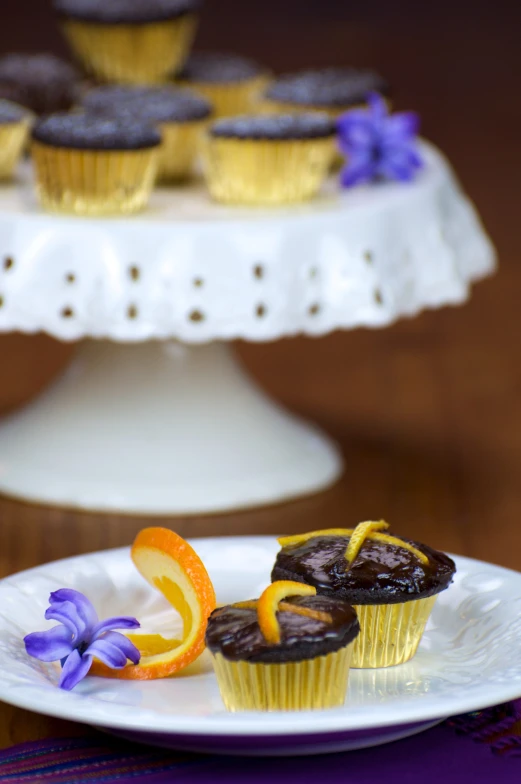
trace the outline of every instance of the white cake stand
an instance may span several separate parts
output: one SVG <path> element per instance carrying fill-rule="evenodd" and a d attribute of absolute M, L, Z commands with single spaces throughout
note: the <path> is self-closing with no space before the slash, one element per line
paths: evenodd
<path fill-rule="evenodd" d="M 202 186 L 156 192 L 149 212 L 130 219 L 80 219 L 43 214 L 35 203 L 28 171 L 17 186 L 0 188 L 0 331 L 46 332 L 64 341 L 84 339 L 70 368 L 40 399 L 0 424 L 0 491 L 23 499 L 87 509 L 159 514 L 212 512 L 275 502 L 326 488 L 339 476 L 343 465 L 337 447 L 315 428 L 295 418 L 268 399 L 242 371 L 226 342 L 238 338 L 261 342 L 295 334 L 322 335 L 336 328 L 381 327 L 426 308 L 465 302 L 471 282 L 493 271 L 494 253 L 468 200 L 463 196 L 445 160 L 434 148 L 425 144 L 426 169 L 412 185 L 384 184 L 341 193 L 332 181 L 318 200 L 302 206 L 276 210 L 232 209 L 211 204 Z"/>

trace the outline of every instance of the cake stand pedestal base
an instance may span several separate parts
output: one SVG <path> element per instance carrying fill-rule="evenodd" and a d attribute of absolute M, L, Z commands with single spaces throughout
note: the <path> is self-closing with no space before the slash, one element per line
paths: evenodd
<path fill-rule="evenodd" d="M 162 515 L 217 512 L 279 502 L 326 488 L 339 477 L 343 465 L 337 447 L 316 429 L 289 414 L 270 399 L 247 377 L 224 342 L 191 347 L 173 341 L 130 344 L 89 341 L 80 345 L 72 363 L 63 376 L 34 403 L 0 423 L 0 492 L 30 501 L 89 510 Z"/>

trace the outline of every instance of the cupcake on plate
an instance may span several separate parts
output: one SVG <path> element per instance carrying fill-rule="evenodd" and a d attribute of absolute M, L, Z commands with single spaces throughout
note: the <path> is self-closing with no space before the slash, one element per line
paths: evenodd
<path fill-rule="evenodd" d="M 360 621 L 361 633 L 354 646 L 352 666 L 358 668 L 386 667 L 409 661 L 416 652 L 438 594 L 449 586 L 456 570 L 454 562 L 446 555 L 423 544 L 386 533 L 389 525 L 383 521 L 362 523 L 354 529 L 335 529 L 319 531 L 278 539 L 283 549 L 278 553 L 272 575 L 272 581 L 289 580 L 302 582 L 315 587 L 319 595 L 339 598 L 354 605 Z"/>
<path fill-rule="evenodd" d="M 256 109 L 260 97 L 268 81 L 268 74 L 266 69 L 251 59 L 231 54 L 207 53 L 202 52 L 192 54 L 185 63 L 184 67 L 175 77 L 176 81 L 183 86 L 191 87 L 210 101 L 214 107 L 216 118 L 250 113 Z"/>
<path fill-rule="evenodd" d="M 210 192 L 214 199 L 222 203 L 252 205 L 279 205 L 309 200 L 316 194 L 326 177 L 335 151 L 335 123 L 326 115 L 314 113 L 298 115 L 275 115 L 245 116 L 223 119 L 212 124 L 205 138 L 203 149 L 204 171 Z"/>
<path fill-rule="evenodd" d="M 157 126 L 161 133 L 162 140 L 159 157 L 158 181 L 181 181 L 187 179 L 193 173 L 194 163 L 199 152 L 202 134 L 212 113 L 212 107 L 205 99 L 188 90 L 164 87 L 103 86 L 90 91 L 83 100 L 83 107 L 88 112 L 102 116 L 138 119 Z"/>
<path fill-rule="evenodd" d="M 62 26 L 71 46 L 88 71 L 100 80 L 138 84 L 147 84 L 165 81 L 168 75 L 181 67 L 189 51 L 195 32 L 201 0 L 54 0 L 54 6 L 62 21 Z"/>
<path fill-rule="evenodd" d="M 388 85 L 380 75 L 371 70 L 345 67 L 303 71 L 279 76 L 269 86 L 264 95 L 264 108 L 274 112 L 298 112 L 321 111 L 327 112 L 331 117 L 336 118 L 351 109 L 365 105 L 368 94 L 375 91 L 387 97 L 389 90 Z"/>
<path fill-rule="evenodd" d="M 12 53 L 0 58 L 0 97 L 10 100 L 27 108 L 36 115 L 48 114 L 71 109 L 77 98 L 80 79 L 76 69 L 68 63 L 51 54 L 32 54 Z"/>
<path fill-rule="evenodd" d="M 283 581 L 272 583 L 258 600 L 229 605 L 215 610 L 209 618 L 206 634 L 206 644 L 212 656 L 218 683 L 225 706 L 231 711 L 253 710 L 266 711 L 323 709 L 341 706 L 345 699 L 353 642 L 359 633 L 359 626 L 355 610 L 344 601 L 324 596 L 317 596 L 315 588 L 299 583 Z"/>
<path fill-rule="evenodd" d="M 25 148 L 33 116 L 25 108 L 6 100 L 0 100 L 0 180 L 7 180 L 12 178 L 13 174 Z"/>
<path fill-rule="evenodd" d="M 129 214 L 143 209 L 148 202 L 156 177 L 161 135 L 153 126 L 138 120 L 107 118 L 78 113 L 74 114 L 56 114 L 40 120 L 33 126 L 31 148 L 35 171 L 37 190 L 42 206 L 48 210 L 86 215 Z"/>

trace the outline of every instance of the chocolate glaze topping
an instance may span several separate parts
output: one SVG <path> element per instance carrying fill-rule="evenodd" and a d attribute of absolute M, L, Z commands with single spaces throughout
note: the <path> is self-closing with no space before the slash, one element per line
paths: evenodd
<path fill-rule="evenodd" d="M 291 74 L 282 75 L 271 84 L 266 93 L 268 99 L 282 103 L 333 109 L 352 106 L 365 102 L 368 94 L 373 91 L 386 95 L 388 91 L 388 86 L 384 79 L 375 72 L 370 70 L 343 67 L 304 71 Z"/>
<path fill-rule="evenodd" d="M 0 125 L 4 125 L 15 124 L 26 118 L 30 118 L 31 114 L 23 107 L 6 100 L 0 100 Z"/>
<path fill-rule="evenodd" d="M 272 646 L 265 640 L 258 623 L 256 610 L 238 608 L 231 605 L 215 610 L 210 617 L 206 634 L 206 645 L 212 653 L 221 653 L 226 659 L 238 661 L 243 660 L 255 663 L 280 663 L 304 660 L 334 652 L 346 646 L 355 639 L 360 630 L 356 613 L 352 607 L 344 602 L 324 596 L 292 597 L 284 601 L 328 613 L 333 617 L 331 624 L 287 612 L 278 612 L 277 616 L 281 630 L 281 643 Z"/>
<path fill-rule="evenodd" d="M 203 83 L 231 83 L 243 81 L 255 78 L 264 72 L 263 67 L 253 60 L 239 55 L 208 52 L 201 52 L 191 54 L 177 77 L 184 80 Z"/>
<path fill-rule="evenodd" d="M 205 119 L 210 116 L 212 110 L 210 103 L 190 90 L 178 89 L 171 87 L 147 87 L 108 85 L 91 90 L 84 98 L 83 105 L 87 111 L 101 116 L 112 117 L 129 117 L 149 121 L 153 123 L 172 122 L 185 122 Z"/>
<path fill-rule="evenodd" d="M 227 118 L 215 122 L 211 127 L 210 132 L 212 136 L 221 138 L 284 140 L 298 140 L 333 137 L 336 132 L 335 124 L 327 115 L 318 113 L 304 114 L 244 116 Z"/>
<path fill-rule="evenodd" d="M 177 18 L 197 11 L 202 4 L 201 0 L 54 0 L 54 8 L 61 15 L 79 21 L 106 24 L 138 24 L 158 22 Z"/>
<path fill-rule="evenodd" d="M 410 543 L 428 556 L 429 564 L 422 564 L 415 555 L 407 550 L 385 543 L 366 539 L 358 555 L 348 570 L 345 555 L 350 537 L 321 536 L 309 540 L 301 545 L 287 546 L 278 553 L 272 573 L 272 581 L 289 580 L 306 583 L 315 586 L 321 595 L 337 597 L 355 605 L 378 604 L 392 604 L 414 599 L 426 598 L 445 590 L 451 582 L 456 569 L 453 561 L 446 555 L 427 546 L 401 537 L 396 537 Z"/>
<path fill-rule="evenodd" d="M 0 58 L 0 97 L 7 99 L 26 107 L 37 114 L 51 113 L 70 109 L 77 97 L 79 77 L 75 69 L 68 63 L 50 54 L 19 54 L 13 53 Z"/>
<path fill-rule="evenodd" d="M 157 146 L 161 143 L 160 133 L 151 125 L 142 121 L 119 118 L 106 118 L 85 114 L 56 114 L 40 120 L 35 125 L 32 132 L 33 140 L 52 146 L 89 150 L 125 150 L 144 149 Z"/>

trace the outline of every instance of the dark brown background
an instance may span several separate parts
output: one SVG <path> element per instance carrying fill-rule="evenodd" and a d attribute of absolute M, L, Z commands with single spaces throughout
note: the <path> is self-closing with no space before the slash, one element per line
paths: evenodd
<path fill-rule="evenodd" d="M 424 134 L 437 142 L 450 156 L 468 192 L 472 195 L 498 248 L 502 268 L 496 277 L 478 286 L 468 306 L 428 313 L 385 330 L 340 333 L 318 340 L 286 340 L 273 344 L 238 347 L 247 365 L 265 387 L 292 408 L 317 421 L 342 443 L 348 463 L 345 479 L 328 493 L 281 507 L 234 515 L 165 521 L 184 534 L 278 532 L 348 524 L 375 516 L 386 516 L 400 532 L 426 540 L 439 547 L 521 569 L 521 377 L 520 334 L 521 234 L 520 163 L 521 4 L 502 0 L 438 0 L 434 2 L 367 0 L 363 3 L 344 0 L 208 0 L 198 44 L 249 53 L 278 70 L 336 63 L 376 66 L 394 83 L 397 106 L 417 109 L 422 114 Z M 32 507 L 0 499 L 0 576 L 53 558 L 128 543 L 147 520 L 73 513 Z M 0 336 L 0 411 L 5 411 L 34 395 L 66 361 L 71 349 L 44 337 Z M 41 0 L 3 0 L 0 51 L 13 49 L 66 51 L 52 20 L 48 2 Z M 71 733 L 72 727 L 0 705 L 0 746 L 58 732 Z"/>

